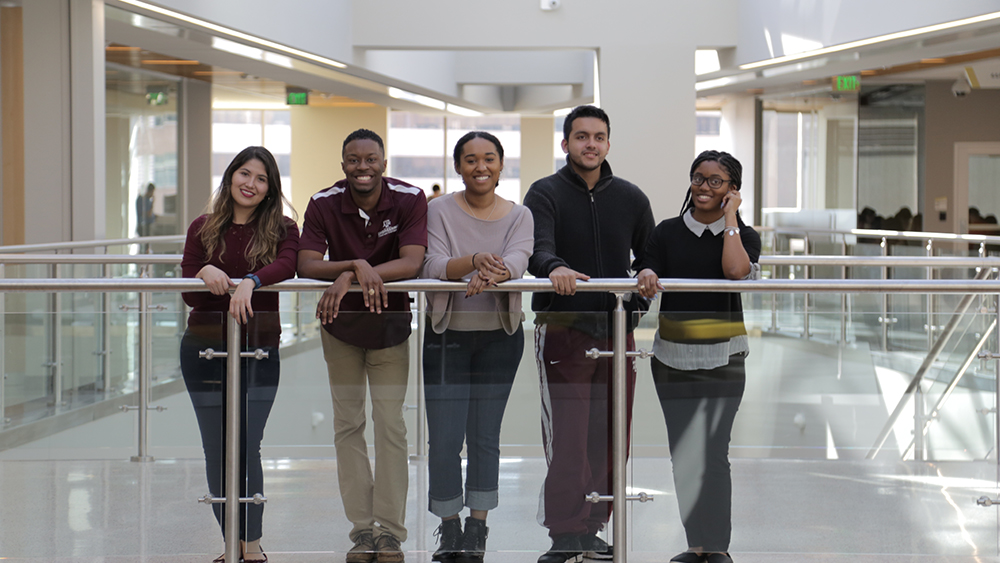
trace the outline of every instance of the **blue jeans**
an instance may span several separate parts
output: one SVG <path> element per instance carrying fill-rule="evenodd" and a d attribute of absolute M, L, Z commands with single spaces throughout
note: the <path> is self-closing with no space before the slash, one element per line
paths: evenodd
<path fill-rule="evenodd" d="M 181 340 L 180 357 L 182 374 L 193 405 L 201 434 L 206 461 L 206 474 L 210 493 L 216 497 L 224 497 L 226 456 L 225 447 L 225 384 L 227 372 L 227 359 L 199 359 L 199 351 L 206 348 L 225 349 L 224 343 L 202 339 L 187 331 Z M 257 493 L 263 494 L 263 475 L 260 450 L 265 425 L 275 399 L 278 385 L 280 361 L 277 347 L 262 347 L 269 352 L 269 358 L 260 360 L 247 359 L 241 360 L 242 390 L 241 426 L 240 485 L 240 496 L 249 497 Z M 262 517 L 264 504 L 240 504 L 240 540 L 257 541 L 262 535 Z M 224 504 L 212 504 L 214 513 L 224 533 L 225 529 Z"/>
<path fill-rule="evenodd" d="M 498 490 L 501 423 L 524 347 L 524 329 L 520 327 L 512 336 L 503 330 L 487 331 L 447 331 L 438 335 L 428 328 L 424 337 L 424 379 L 429 440 L 429 511 L 442 518 L 457 515 L 465 505 L 473 510 L 489 510 L 498 506 Z M 465 441 L 467 448 L 465 496 L 463 503 L 461 450 Z"/>

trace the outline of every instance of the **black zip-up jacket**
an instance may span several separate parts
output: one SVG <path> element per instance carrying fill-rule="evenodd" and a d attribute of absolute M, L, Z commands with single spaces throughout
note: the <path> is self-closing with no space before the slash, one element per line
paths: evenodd
<path fill-rule="evenodd" d="M 640 270 L 647 240 L 655 225 L 649 200 L 637 186 L 613 175 L 610 165 L 605 161 L 602 165 L 600 179 L 592 191 L 567 161 L 567 165 L 554 174 L 534 182 L 525 196 L 523 204 L 531 210 L 534 220 L 534 253 L 529 260 L 528 271 L 536 277 L 545 278 L 557 267 L 564 266 L 594 278 L 628 278 Z M 615 297 L 607 292 L 578 292 L 572 296 L 563 296 L 550 292 L 535 292 L 532 299 L 532 310 L 536 312 L 536 324 L 554 324 L 576 328 L 596 338 L 610 337 Z M 648 310 L 648 302 L 634 293 L 626 303 L 629 332 L 634 328 L 638 316 L 634 312 Z M 630 254 L 636 258 L 630 264 Z"/>

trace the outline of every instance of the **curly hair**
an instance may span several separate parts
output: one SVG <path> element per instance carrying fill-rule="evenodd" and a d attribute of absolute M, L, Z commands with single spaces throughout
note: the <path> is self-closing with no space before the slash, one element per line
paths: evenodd
<path fill-rule="evenodd" d="M 703 162 L 717 162 L 726 172 L 729 176 L 731 185 L 738 191 L 741 187 L 742 169 L 741 163 L 729 153 L 720 151 L 708 150 L 699 154 L 692 163 L 689 174 L 689 179 L 693 178 L 696 170 Z M 694 206 L 694 202 L 691 196 L 691 190 L 689 186 L 686 194 L 684 202 L 681 209 L 681 215 Z"/>

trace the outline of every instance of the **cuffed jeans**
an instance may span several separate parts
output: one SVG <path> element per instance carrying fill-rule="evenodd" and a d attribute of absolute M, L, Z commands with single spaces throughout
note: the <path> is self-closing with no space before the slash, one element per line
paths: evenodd
<path fill-rule="evenodd" d="M 222 343 L 208 341 L 186 332 L 181 341 L 180 353 L 181 371 L 193 405 L 200 430 L 206 461 L 206 474 L 210 493 L 215 497 L 222 497 L 225 485 L 225 425 L 226 415 L 225 396 L 227 361 L 224 357 L 210 360 L 199 357 L 199 352 L 209 347 L 220 348 Z M 263 474 L 261 462 L 260 447 L 266 422 L 274 402 L 279 381 L 280 363 L 277 347 L 264 347 L 270 357 L 261 360 L 245 359 L 241 361 L 241 384 L 240 475 L 245 476 L 240 485 L 240 495 L 246 498 L 258 493 L 263 494 Z M 257 541 L 262 535 L 262 518 L 264 504 L 240 504 L 240 540 Z M 212 504 L 214 514 L 225 533 L 224 504 Z"/>
<path fill-rule="evenodd" d="M 442 518 L 458 514 L 465 505 L 473 510 L 490 510 L 498 506 L 498 494 L 501 423 L 524 347 L 523 327 L 519 327 L 512 336 L 503 330 L 485 331 L 445 331 L 442 335 L 427 329 L 424 338 L 424 378 L 429 440 L 429 511 Z M 467 448 L 465 495 L 463 502 L 461 453 L 464 441 Z"/>
<path fill-rule="evenodd" d="M 321 338 L 328 371 L 334 410 L 334 424 L 339 486 L 347 518 L 354 525 L 349 535 L 353 542 L 362 531 L 372 531 L 376 537 L 387 531 L 401 541 L 406 541 L 405 515 L 408 480 L 408 454 L 405 424 L 402 413 L 407 386 L 409 363 L 409 341 L 385 349 L 364 349 L 343 342 L 323 330 Z M 369 387 L 372 399 L 375 442 L 375 470 L 373 474 L 364 433 L 366 425 L 366 395 Z"/>

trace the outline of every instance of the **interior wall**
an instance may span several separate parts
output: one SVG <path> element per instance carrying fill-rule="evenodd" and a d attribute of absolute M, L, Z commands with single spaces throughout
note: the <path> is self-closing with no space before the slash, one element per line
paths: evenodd
<path fill-rule="evenodd" d="M 964 98 L 956 98 L 951 91 L 952 81 L 928 81 L 926 85 L 925 121 L 926 125 L 925 175 L 926 179 L 924 201 L 925 216 L 924 229 L 928 231 L 956 233 L 968 233 L 968 205 L 966 194 L 956 193 L 954 189 L 954 143 L 959 142 L 1000 142 L 1000 90 L 974 90 Z M 935 201 L 939 198 L 947 198 L 946 218 L 942 220 L 935 208 Z"/>
<path fill-rule="evenodd" d="M 335 107 L 291 106 L 291 156 L 292 202 L 301 222 L 310 198 L 317 192 L 344 178 L 341 166 L 341 153 L 344 139 L 352 132 L 360 128 L 366 128 L 380 135 L 385 143 L 388 137 L 389 109 L 384 107 L 360 108 L 353 107 L 341 108 Z"/>
<path fill-rule="evenodd" d="M 71 240 L 71 122 L 69 69 L 70 63 L 68 2 L 60 0 L 34 0 L 23 3 L 24 84 L 25 100 L 24 167 L 25 193 L 32 195 L 25 198 L 25 243 L 49 243 Z"/>
<path fill-rule="evenodd" d="M 520 121 L 521 144 L 520 151 L 520 179 L 521 201 L 532 183 L 536 180 L 554 174 L 555 149 L 553 140 L 554 136 L 554 118 L 550 116 L 531 117 L 527 116 L 521 116 Z"/>
<path fill-rule="evenodd" d="M 2 135 L 2 202 L 2 238 L 0 244 L 7 245 L 24 244 L 24 215 L 24 69 L 21 7 L 0 7 L 0 103 Z"/>

